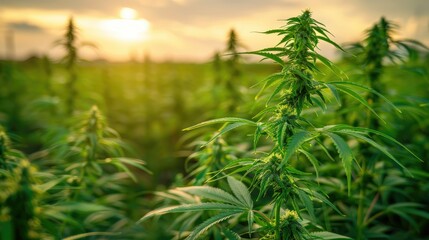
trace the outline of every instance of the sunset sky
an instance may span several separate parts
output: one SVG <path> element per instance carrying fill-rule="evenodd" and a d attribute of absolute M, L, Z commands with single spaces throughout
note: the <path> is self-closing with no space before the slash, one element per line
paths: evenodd
<path fill-rule="evenodd" d="M 53 42 L 62 36 L 69 16 L 73 16 L 78 27 L 81 40 L 95 43 L 99 50 L 83 49 L 81 55 L 87 58 L 105 58 L 116 61 L 129 60 L 131 56 L 139 59 L 146 53 L 156 60 L 191 61 L 207 61 L 216 50 L 224 51 L 228 30 L 235 28 L 241 42 L 250 50 L 272 46 L 278 40 L 274 37 L 256 33 L 283 25 L 279 20 L 298 15 L 302 10 L 310 9 L 316 19 L 324 23 L 334 35 L 334 42 L 343 43 L 360 40 L 363 36 L 363 32 L 383 15 L 399 25 L 398 38 L 413 38 L 429 45 L 429 0 L 351 0 L 347 1 L 335 0 L 167 0 L 77 0 L 70 1 L 46 0 L 0 0 L 0 58 L 7 54 L 5 35 L 12 30 L 15 42 L 15 58 L 22 58 L 31 54 L 47 54 L 53 58 L 62 55 L 61 49 L 53 46 Z M 334 56 L 334 49 L 322 45 L 322 51 L 329 56 Z"/>

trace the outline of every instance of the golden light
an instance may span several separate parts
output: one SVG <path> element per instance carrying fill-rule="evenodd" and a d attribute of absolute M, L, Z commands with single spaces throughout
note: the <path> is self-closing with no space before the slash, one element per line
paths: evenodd
<path fill-rule="evenodd" d="M 125 7 L 123 8 L 121 8 L 120 13 L 120 17 L 123 19 L 135 19 L 137 16 L 137 11 L 131 8 Z"/>
<path fill-rule="evenodd" d="M 134 42 L 140 41 L 146 39 L 148 36 L 148 32 L 150 24 L 147 20 L 143 19 L 136 19 L 137 13 L 134 9 L 128 8 L 121 8 L 120 13 L 120 19 L 113 19 L 102 21 L 100 26 L 110 37 L 118 39 L 123 41 Z"/>

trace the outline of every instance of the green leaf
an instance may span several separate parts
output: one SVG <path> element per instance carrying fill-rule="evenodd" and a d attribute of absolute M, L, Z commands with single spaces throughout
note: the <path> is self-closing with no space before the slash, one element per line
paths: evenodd
<path fill-rule="evenodd" d="M 74 202 L 67 202 L 59 204 L 58 204 L 53 207 L 58 211 L 62 211 L 66 212 L 70 211 L 85 212 L 107 211 L 114 211 L 114 209 L 112 208 L 97 204 L 92 203 Z"/>
<path fill-rule="evenodd" d="M 300 199 L 303 204 L 304 204 L 305 208 L 309 214 L 311 218 L 312 218 L 315 222 L 316 218 L 314 210 L 314 206 L 312 201 L 305 191 L 300 190 L 302 189 L 297 189 L 297 192 Z"/>
<path fill-rule="evenodd" d="M 231 212 L 227 211 L 214 216 L 208 219 L 196 227 L 186 239 L 187 240 L 195 240 L 199 237 L 212 226 L 218 223 L 226 220 L 233 217 L 239 213 L 235 212 Z"/>
<path fill-rule="evenodd" d="M 252 209 L 253 207 L 253 201 L 252 201 L 250 193 L 245 185 L 241 182 L 232 177 L 228 176 L 227 179 L 229 185 L 233 193 L 239 201 L 243 203 L 248 209 Z"/>
<path fill-rule="evenodd" d="M 145 167 L 146 163 L 142 160 L 133 158 L 121 157 L 117 157 L 115 158 L 111 158 L 112 160 L 121 162 L 122 163 L 126 163 L 124 164 L 130 165 L 146 172 L 150 174 L 151 174 L 151 171 Z"/>
<path fill-rule="evenodd" d="M 306 190 L 307 193 L 312 195 L 315 198 L 319 200 L 325 204 L 329 206 L 333 209 L 339 214 L 343 216 L 345 215 L 333 204 L 333 203 L 329 201 L 327 197 L 323 195 L 316 191 L 313 191 L 309 192 L 309 190 L 304 189 L 302 190 Z"/>
<path fill-rule="evenodd" d="M 253 141 L 253 150 L 255 151 L 260 138 L 262 134 L 262 126 L 259 122 L 255 130 Z"/>
<path fill-rule="evenodd" d="M 342 51 L 345 52 L 345 50 L 340 46 L 336 43 L 334 42 L 330 39 L 326 37 L 325 38 L 326 34 L 325 36 L 317 36 L 317 38 L 321 40 L 331 44 Z"/>
<path fill-rule="evenodd" d="M 350 197 L 351 189 L 351 177 L 352 163 L 354 158 L 352 152 L 352 151 L 348 145 L 343 138 L 336 134 L 328 132 L 324 133 L 331 138 L 334 143 L 336 147 L 343 164 L 347 178 L 348 190 L 348 194 Z"/>
<path fill-rule="evenodd" d="M 251 121 L 246 119 L 233 117 L 227 117 L 223 118 L 215 119 L 207 121 L 206 121 L 190 127 L 184 129 L 184 131 L 194 130 L 195 129 L 206 126 L 219 123 L 232 123 L 237 122 L 246 123 L 249 125 L 256 126 L 256 122 Z"/>
<path fill-rule="evenodd" d="M 233 196 L 227 192 L 221 189 L 208 186 L 194 186 L 192 187 L 187 187 L 179 188 L 179 190 L 192 194 L 208 199 L 240 206 L 245 207 L 242 203 Z"/>
<path fill-rule="evenodd" d="M 375 111 L 368 103 L 366 100 L 357 93 L 351 89 L 346 87 L 341 86 L 337 86 L 337 89 L 342 92 L 347 94 L 352 97 L 356 100 L 358 101 L 367 108 L 377 117 L 384 122 L 385 122 Z"/>
<path fill-rule="evenodd" d="M 282 90 L 283 90 L 284 86 L 288 83 L 285 81 L 284 81 L 280 83 L 272 93 L 267 101 L 265 105 L 268 106 L 268 105 L 277 94 Z"/>
<path fill-rule="evenodd" d="M 336 131 L 336 132 L 346 134 L 362 140 L 368 143 L 380 151 L 391 159 L 401 167 L 405 170 L 408 171 L 405 166 L 402 165 L 385 147 L 381 145 L 369 138 L 362 135 L 362 133 L 358 133 L 351 131 L 344 130 Z"/>
<path fill-rule="evenodd" d="M 372 133 L 382 137 L 392 142 L 393 143 L 398 145 L 408 152 L 412 155 L 419 160 L 423 162 L 423 160 L 421 159 L 410 150 L 404 145 L 392 137 L 379 131 L 367 128 L 359 127 L 355 127 L 344 124 L 340 124 L 336 125 L 329 125 L 319 129 L 316 130 L 319 131 L 328 131 L 332 132 L 344 130 L 356 131 L 361 133 L 364 134 Z"/>
<path fill-rule="evenodd" d="M 305 155 L 310 162 L 313 166 L 315 170 L 316 174 L 316 177 L 319 178 L 318 170 L 319 166 L 318 161 L 314 155 L 308 152 L 303 149 L 298 149 L 298 151 Z"/>
<path fill-rule="evenodd" d="M 284 66 L 284 62 L 281 58 L 274 54 L 267 52 L 257 51 L 253 51 L 255 52 L 248 52 L 249 54 L 253 54 L 262 56 L 268 59 L 270 59 L 276 62 L 282 66 Z"/>
<path fill-rule="evenodd" d="M 221 230 L 224 235 L 225 236 L 227 240 L 241 240 L 241 237 L 235 232 L 234 232 L 227 228 L 222 228 Z"/>
<path fill-rule="evenodd" d="M 401 113 L 401 110 L 396 107 L 392 102 L 388 100 L 385 96 L 374 90 L 373 89 L 363 85 L 352 82 L 346 81 L 336 81 L 334 82 L 330 82 L 330 84 L 337 85 L 337 87 L 340 85 L 347 85 L 357 87 L 363 89 L 372 93 L 378 96 L 382 99 L 389 105 L 398 112 Z"/>
<path fill-rule="evenodd" d="M 236 122 L 232 124 L 229 124 L 224 127 L 208 141 L 200 147 L 204 147 L 206 146 L 211 142 L 220 136 L 221 136 L 226 133 L 236 128 L 246 125 L 248 125 L 248 123 L 238 122 Z"/>
<path fill-rule="evenodd" d="M 119 170 L 123 170 L 134 182 L 137 182 L 137 180 L 133 173 L 128 169 L 125 165 L 118 161 L 111 161 L 110 163 L 116 166 Z"/>
<path fill-rule="evenodd" d="M 287 163 L 291 157 L 300 147 L 303 143 L 314 137 L 314 136 L 311 132 L 305 131 L 301 131 L 297 133 L 296 133 L 291 137 L 289 138 L 288 143 L 284 157 L 281 163 L 278 167 L 280 169 L 283 165 Z"/>
<path fill-rule="evenodd" d="M 248 225 L 249 237 L 252 232 L 252 229 L 254 221 L 254 214 L 253 210 L 249 210 L 247 214 Z"/>
<path fill-rule="evenodd" d="M 223 211 L 234 212 L 234 214 L 236 213 L 243 212 L 244 209 L 237 207 L 239 206 L 229 204 L 217 203 L 200 203 L 196 204 L 186 204 L 174 206 L 167 207 L 151 211 L 142 217 L 137 223 L 137 224 L 142 222 L 153 216 L 166 214 L 169 213 L 177 213 L 184 212 L 201 211 L 214 210 Z"/>
<path fill-rule="evenodd" d="M 277 141 L 280 147 L 283 147 L 285 139 L 287 129 L 288 125 L 287 121 L 286 120 L 280 128 L 279 126 L 280 133 L 277 134 L 278 138 Z"/>
<path fill-rule="evenodd" d="M 334 85 L 327 83 L 326 84 L 322 84 L 325 86 L 330 89 L 331 92 L 339 105 L 341 106 L 341 101 L 340 96 L 338 92 L 336 87 Z"/>
<path fill-rule="evenodd" d="M 88 232 L 90 233 L 86 233 L 74 235 L 69 237 L 63 238 L 63 240 L 72 240 L 86 238 L 94 236 L 116 236 L 121 234 L 122 233 L 110 232 Z"/>
<path fill-rule="evenodd" d="M 279 72 L 281 73 L 275 73 L 269 76 L 263 80 L 257 83 L 256 85 L 252 86 L 253 87 L 259 84 L 264 83 L 264 84 L 256 95 L 255 98 L 255 100 L 258 99 L 264 90 L 272 85 L 279 80 L 284 79 L 285 75 L 283 72 Z"/>
<path fill-rule="evenodd" d="M 357 127 L 352 128 L 359 131 L 369 132 L 380 136 L 400 146 L 409 153 L 417 159 L 423 162 L 423 160 L 416 155 L 409 149 L 404 145 L 392 137 L 388 135 L 383 133 L 376 130 L 365 128 Z"/>
<path fill-rule="evenodd" d="M 321 232 L 313 232 L 309 234 L 316 239 L 331 240 L 351 239 L 353 239 L 345 236 L 330 232 L 323 231 Z"/>
<path fill-rule="evenodd" d="M 41 190 L 42 192 L 46 192 L 51 189 L 57 185 L 65 179 L 68 177 L 63 176 L 63 177 L 49 181 L 40 185 L 37 185 L 37 188 Z"/>

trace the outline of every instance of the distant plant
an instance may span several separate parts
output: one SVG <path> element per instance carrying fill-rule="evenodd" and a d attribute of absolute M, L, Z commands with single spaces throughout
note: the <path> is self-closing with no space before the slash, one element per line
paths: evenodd
<path fill-rule="evenodd" d="M 121 172 L 128 174 L 132 179 L 136 180 L 136 178 L 128 166 L 132 166 L 144 171 L 150 172 L 144 165 L 145 164 L 142 160 L 129 158 L 124 157 L 124 149 L 126 146 L 121 140 L 117 132 L 107 126 L 106 122 L 103 116 L 95 105 L 86 114 L 81 115 L 81 121 L 77 123 L 72 133 L 68 136 L 66 144 L 59 148 L 60 153 L 59 157 L 64 158 L 65 170 L 74 176 L 77 184 L 82 186 L 86 193 L 93 192 L 95 186 L 103 188 L 108 186 L 98 185 L 97 183 L 105 177 L 113 177 L 115 176 L 110 169 L 110 174 L 106 175 L 110 166 L 117 168 Z"/>
<path fill-rule="evenodd" d="M 396 40 L 393 36 L 398 26 L 383 17 L 366 32 L 366 38 L 361 42 L 351 44 L 348 49 L 356 56 L 355 60 L 357 64 L 363 71 L 365 82 L 375 92 L 369 92 L 365 99 L 370 107 L 377 110 L 382 109 L 383 102 L 380 93 L 387 93 L 388 90 L 382 79 L 383 73 L 388 65 L 404 63 L 407 58 L 416 54 L 419 50 L 427 48 L 424 45 L 417 41 L 409 39 L 401 40 Z M 373 191 L 367 186 L 381 184 L 370 181 L 380 176 L 374 172 L 378 162 L 377 160 L 382 160 L 380 156 L 374 152 L 373 145 L 366 143 L 359 146 L 359 151 L 357 158 L 360 168 L 356 177 L 357 180 L 356 189 L 359 192 L 357 198 L 358 203 L 355 224 L 356 239 L 366 239 L 369 234 L 368 230 L 371 226 L 372 217 L 371 213 L 379 203 L 379 197 L 384 194 L 378 190 Z M 379 130 L 386 121 L 382 118 L 369 112 L 360 111 L 367 114 L 361 115 L 362 123 L 372 129 Z M 402 104 L 399 108 L 395 107 L 391 108 L 397 113 L 401 113 L 400 107 L 407 111 L 406 113 L 419 111 L 415 104 Z M 411 213 L 406 213 L 408 210 L 415 213 L 420 211 L 418 205 L 404 206 L 403 211 L 395 210 L 396 214 L 403 216 Z M 390 213 L 382 211 L 373 215 L 378 216 Z M 358 108 L 346 107 L 358 113 Z M 374 198 L 368 200 L 368 193 Z M 386 153 L 391 151 L 385 149 Z M 384 206 L 388 209 L 391 206 Z M 383 169 L 386 173 L 388 170 Z"/>
<path fill-rule="evenodd" d="M 229 68 L 230 78 L 233 79 L 237 78 L 240 74 L 240 70 L 238 65 L 241 58 L 239 53 L 240 49 L 244 48 L 244 46 L 239 40 L 236 31 L 232 28 L 229 32 L 228 36 L 227 45 L 225 52 L 227 55 L 227 67 Z"/>
<path fill-rule="evenodd" d="M 192 144 L 197 148 L 196 152 L 190 155 L 186 161 L 187 165 L 187 170 L 191 179 L 190 185 L 201 185 L 206 184 L 210 182 L 217 185 L 218 181 L 215 181 L 216 177 L 222 178 L 222 175 L 216 176 L 232 162 L 238 159 L 240 152 L 237 148 L 233 146 L 229 146 L 223 138 L 219 137 L 217 133 L 213 134 L 215 135 L 206 140 L 202 141 L 197 141 Z"/>
<path fill-rule="evenodd" d="M 55 95 L 52 84 L 52 78 L 53 70 L 52 63 L 48 56 L 46 55 L 45 54 L 42 58 L 42 65 L 44 70 L 45 76 L 45 89 L 48 95 L 49 96 L 53 97 Z"/>
<path fill-rule="evenodd" d="M 66 53 L 62 60 L 64 62 L 66 69 L 68 73 L 68 79 L 66 83 L 66 89 L 68 93 L 66 99 L 66 112 L 68 115 L 72 115 L 75 109 L 76 105 L 75 101 L 78 97 L 79 92 L 76 85 L 78 77 L 77 76 L 77 64 L 79 59 L 79 49 L 84 46 L 88 46 L 95 47 L 95 45 L 91 43 L 87 42 L 80 42 L 79 39 L 78 29 L 74 22 L 73 17 L 69 17 L 66 31 L 62 39 L 57 40 L 54 44 L 62 46 Z"/>
<path fill-rule="evenodd" d="M 366 31 L 366 37 L 360 42 L 354 43 L 347 46 L 349 51 L 357 57 L 353 61 L 362 68 L 366 82 L 369 87 L 377 92 L 382 93 L 386 92 L 386 88 L 382 80 L 383 73 L 388 65 L 404 63 L 407 59 L 417 55 L 420 50 L 427 50 L 428 48 L 416 40 L 410 39 L 396 40 L 393 36 L 399 27 L 397 25 L 383 17 L 379 21 Z M 381 103 L 380 97 L 376 94 L 370 92 L 366 98 L 370 105 L 377 108 Z M 370 119 L 368 124 L 370 128 L 378 129 L 381 123 L 379 118 L 373 116 L 369 116 Z"/>
<path fill-rule="evenodd" d="M 241 84 L 239 81 L 240 75 L 242 74 L 240 68 L 240 61 L 242 58 L 239 53 L 245 46 L 240 42 L 236 32 L 234 29 L 230 29 L 228 36 L 227 45 L 226 49 L 224 53 L 225 55 L 225 61 L 227 72 L 227 76 L 225 80 L 225 87 L 228 92 L 228 97 L 230 101 L 229 105 L 227 110 L 230 112 L 234 111 L 240 98 L 241 98 L 240 92 L 238 88 Z"/>

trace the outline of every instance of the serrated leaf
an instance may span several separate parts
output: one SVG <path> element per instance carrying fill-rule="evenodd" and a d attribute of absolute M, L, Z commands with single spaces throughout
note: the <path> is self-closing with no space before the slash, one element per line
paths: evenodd
<path fill-rule="evenodd" d="M 115 157 L 117 158 L 111 158 L 112 160 L 116 160 L 122 163 L 124 163 L 130 165 L 146 172 L 150 174 L 151 174 L 151 171 L 145 167 L 146 163 L 142 160 L 133 158 L 119 157 Z"/>
<path fill-rule="evenodd" d="M 311 193 L 308 192 L 306 193 L 312 194 L 313 197 L 321 201 L 325 204 L 326 204 L 336 211 L 338 214 L 343 215 L 339 209 L 330 201 L 329 201 L 327 197 L 321 194 L 316 191 L 311 191 Z M 305 190 L 304 188 L 303 190 Z"/>
<path fill-rule="evenodd" d="M 348 145 L 343 138 L 338 135 L 333 133 L 327 132 L 328 133 L 324 133 L 331 138 L 334 143 L 336 147 L 343 164 L 347 178 L 348 191 L 348 195 L 350 196 L 351 190 L 351 177 L 352 163 L 354 158 L 353 155 L 352 151 Z"/>
<path fill-rule="evenodd" d="M 252 209 L 253 207 L 253 201 L 252 201 L 250 193 L 245 185 L 241 182 L 230 176 L 228 176 L 227 179 L 229 185 L 233 193 L 239 201 L 243 203 L 248 209 Z"/>
<path fill-rule="evenodd" d="M 291 137 L 289 138 L 285 154 L 278 168 L 280 169 L 283 165 L 287 163 L 291 157 L 300 147 L 303 143 L 314 137 L 311 132 L 305 131 L 301 131 L 297 133 L 296 133 Z"/>
<path fill-rule="evenodd" d="M 68 237 L 62 239 L 65 240 L 74 240 L 79 239 L 86 238 L 94 236 L 116 236 L 121 234 L 122 233 L 110 232 L 91 232 L 87 233 L 84 233 L 75 235 Z"/>
<path fill-rule="evenodd" d="M 258 124 L 255 130 L 253 141 L 253 149 L 255 152 L 257 144 L 258 143 L 260 138 L 262 134 L 262 128 L 261 124 L 258 123 Z"/>
<path fill-rule="evenodd" d="M 316 220 L 316 218 L 314 210 L 314 206 L 312 201 L 309 196 L 308 196 L 306 192 L 305 192 L 300 189 L 297 190 L 298 194 L 298 195 L 302 203 L 304 204 L 305 208 L 309 214 L 312 219 L 315 220 Z"/>
<path fill-rule="evenodd" d="M 224 235 L 225 236 L 227 240 L 241 240 L 241 237 L 235 232 L 234 232 L 227 228 L 222 228 L 221 230 Z"/>
<path fill-rule="evenodd" d="M 277 94 L 282 90 L 283 90 L 284 86 L 288 83 L 285 81 L 284 81 L 280 83 L 272 93 L 267 101 L 265 105 L 268 106 L 268 105 Z"/>
<path fill-rule="evenodd" d="M 226 220 L 233 217 L 239 213 L 236 212 L 223 212 L 208 219 L 196 227 L 186 239 L 187 240 L 195 240 L 199 237 L 212 226 L 218 223 Z"/>
<path fill-rule="evenodd" d="M 177 213 L 186 212 L 199 211 L 216 210 L 221 211 L 238 213 L 243 211 L 243 209 L 240 209 L 238 206 L 229 204 L 217 203 L 199 203 L 197 204 L 186 204 L 162 208 L 151 211 L 142 217 L 137 223 L 137 224 L 142 222 L 153 216 L 166 214 L 169 213 Z"/>
<path fill-rule="evenodd" d="M 256 51 L 252 52 L 249 52 L 249 54 L 253 54 L 262 56 L 268 59 L 270 59 L 276 62 L 282 66 L 284 66 L 284 62 L 281 58 L 274 54 L 267 52 Z"/>
<path fill-rule="evenodd" d="M 332 41 L 332 40 L 327 37 L 325 37 L 326 35 L 324 36 L 317 36 L 317 38 L 328 43 L 329 43 L 334 46 L 338 49 L 339 49 L 344 52 L 346 51 L 340 46 L 336 43 Z"/>
<path fill-rule="evenodd" d="M 362 140 L 368 143 L 384 154 L 391 159 L 401 167 L 405 170 L 408 171 L 405 166 L 404 166 L 388 151 L 385 147 L 381 145 L 369 138 L 364 136 L 360 133 L 352 132 L 345 130 L 336 131 L 336 132 L 346 134 Z"/>
<path fill-rule="evenodd" d="M 335 233 L 323 231 L 319 232 L 313 232 L 309 234 L 316 239 L 331 240 L 351 239 L 353 239 L 352 238 L 341 235 Z"/>
<path fill-rule="evenodd" d="M 316 177 L 319 178 L 318 170 L 319 166 L 318 161 L 314 155 L 308 152 L 303 149 L 298 149 L 298 151 L 305 155 L 310 162 L 313 166 L 313 169 L 314 167 L 316 173 Z"/>
<path fill-rule="evenodd" d="M 340 106 L 342 105 L 341 102 L 340 96 L 338 92 L 336 87 L 334 85 L 327 83 L 325 84 L 324 84 L 328 89 L 329 87 L 329 89 L 333 95 L 337 102 Z"/>
<path fill-rule="evenodd" d="M 255 126 L 256 124 L 257 123 L 246 119 L 233 117 L 227 117 L 223 118 L 215 119 L 203 122 L 190 127 L 184 129 L 184 131 L 194 130 L 195 129 L 206 126 L 214 124 L 223 123 L 233 123 L 237 122 L 246 123 L 249 125 Z"/>
<path fill-rule="evenodd" d="M 392 102 L 388 100 L 385 96 L 378 92 L 368 87 L 354 82 L 344 81 L 336 81 L 334 82 L 330 82 L 330 84 L 337 85 L 348 85 L 360 88 L 370 92 L 378 96 L 382 99 L 389 105 L 398 112 L 401 113 L 401 110 L 396 107 Z"/>
<path fill-rule="evenodd" d="M 422 162 L 424 161 L 416 155 L 409 149 L 404 145 L 392 137 L 379 131 L 371 129 L 358 127 L 357 127 L 352 128 L 359 131 L 368 132 L 369 132 L 380 136 L 400 146 L 409 153 Z"/>
<path fill-rule="evenodd" d="M 208 141 L 203 145 L 200 147 L 204 147 L 206 146 L 211 142 L 220 136 L 221 136 L 226 133 L 236 128 L 243 126 L 248 125 L 248 123 L 240 122 L 234 122 L 236 123 L 229 124 L 223 128 L 214 136 Z"/>
<path fill-rule="evenodd" d="M 252 229 L 254 221 L 254 214 L 253 210 L 249 210 L 247 214 L 248 227 L 249 235 L 249 237 L 252 232 Z"/>
<path fill-rule="evenodd" d="M 359 102 L 372 112 L 375 116 L 384 122 L 385 122 L 375 111 L 368 103 L 364 98 L 357 93 L 351 89 L 346 87 L 341 86 L 337 86 L 337 89 L 342 92 L 347 94 Z"/>
<path fill-rule="evenodd" d="M 212 200 L 231 204 L 240 206 L 245 207 L 242 203 L 229 193 L 221 189 L 208 186 L 196 186 L 192 187 L 187 187 L 179 188 L 179 190 L 192 194 L 205 198 Z"/>
<path fill-rule="evenodd" d="M 287 129 L 288 125 L 287 121 L 285 121 L 281 127 L 279 127 L 280 132 L 278 132 L 277 137 L 278 135 L 277 139 L 278 137 L 277 141 L 281 149 L 283 147 L 285 139 Z"/>

